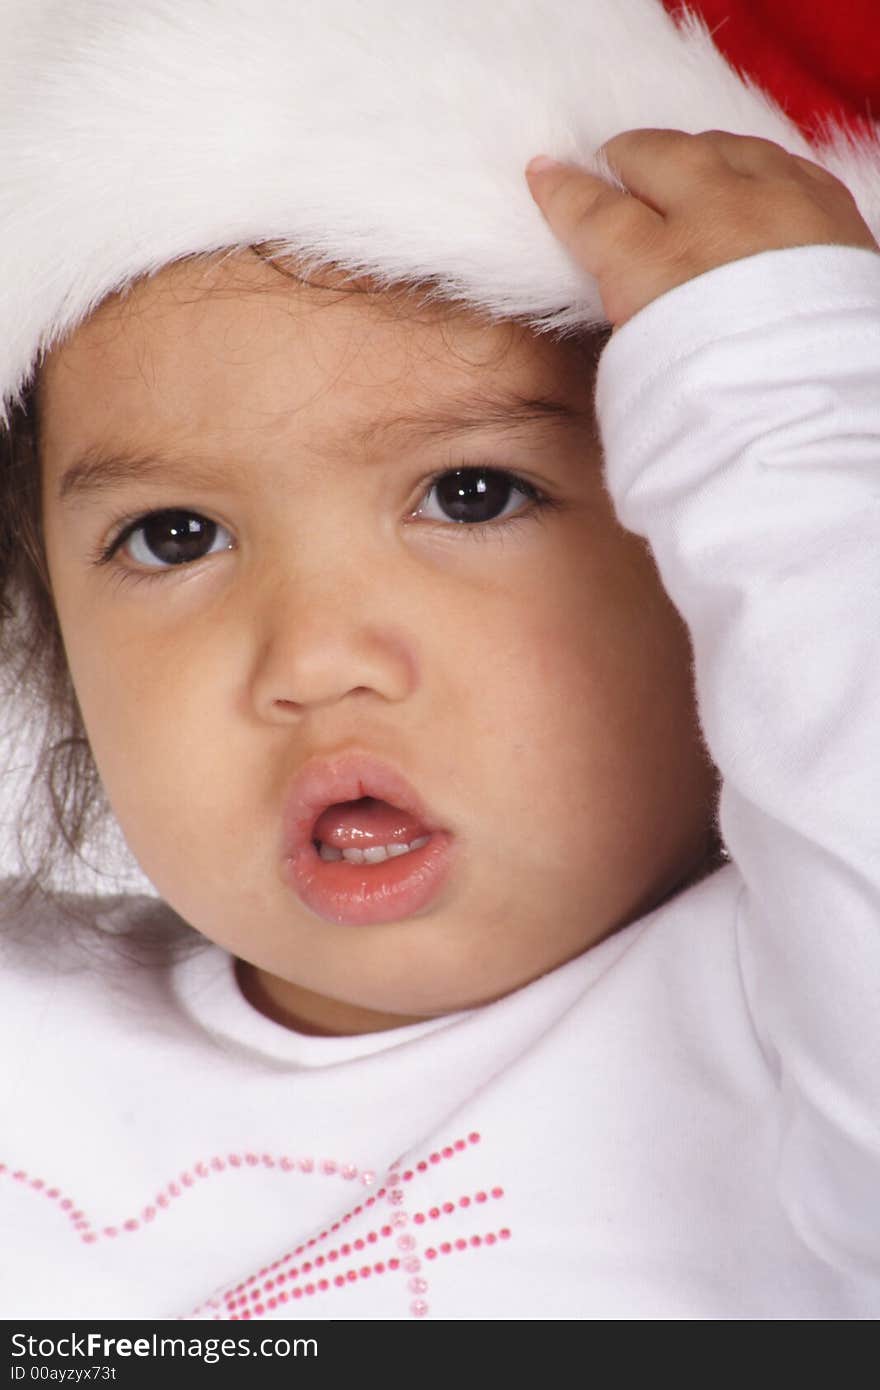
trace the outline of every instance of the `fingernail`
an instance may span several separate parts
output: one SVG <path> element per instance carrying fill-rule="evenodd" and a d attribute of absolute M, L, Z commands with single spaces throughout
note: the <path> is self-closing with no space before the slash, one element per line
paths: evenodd
<path fill-rule="evenodd" d="M 562 167 L 562 162 L 541 154 L 530 160 L 526 167 L 526 172 L 527 176 L 542 173 Z"/>

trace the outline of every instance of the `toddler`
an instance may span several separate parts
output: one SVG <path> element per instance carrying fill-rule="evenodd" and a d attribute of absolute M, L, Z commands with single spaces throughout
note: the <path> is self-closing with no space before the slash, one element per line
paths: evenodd
<path fill-rule="evenodd" d="M 84 0 L 64 20 L 68 52 L 40 6 L 18 7 L 9 42 L 21 59 L 15 120 L 37 127 L 21 230 L 7 229 L 5 569 L 11 621 L 39 623 L 43 678 L 80 736 L 127 844 L 158 896 L 65 897 L 12 880 L 5 883 L 1 1222 L 10 1259 L 0 1277 L 4 1317 L 435 1319 L 871 1318 L 880 1311 L 877 934 L 880 860 L 872 797 L 877 782 L 880 247 L 853 194 L 768 102 L 727 69 L 696 18 L 670 19 L 656 2 L 524 7 L 507 28 L 496 15 L 412 8 L 391 62 L 391 19 L 348 3 L 266 6 L 263 27 L 235 3 L 117 8 Z M 611 138 L 563 135 L 565 96 L 543 81 L 582 40 L 598 88 L 621 25 L 634 25 L 673 75 L 699 53 L 745 105 L 744 129 L 678 129 L 672 91 L 651 122 L 618 119 Z M 499 126 L 462 180 L 498 171 L 497 201 L 458 206 L 440 238 L 420 174 L 397 173 L 425 202 L 408 213 L 384 188 L 395 162 L 368 172 L 357 202 L 358 98 L 382 130 L 382 73 L 417 81 L 453 101 L 424 127 L 450 139 L 424 158 L 454 188 L 458 110 L 497 72 L 478 117 Z M 235 104 L 253 86 L 251 114 L 309 110 L 311 80 L 337 118 L 309 169 L 278 167 L 265 123 L 241 130 Z M 524 85 L 520 133 L 502 139 L 507 62 L 541 37 L 549 47 Z M 75 139 L 51 122 L 73 102 Z M 303 92 L 281 57 L 301 52 Z"/>

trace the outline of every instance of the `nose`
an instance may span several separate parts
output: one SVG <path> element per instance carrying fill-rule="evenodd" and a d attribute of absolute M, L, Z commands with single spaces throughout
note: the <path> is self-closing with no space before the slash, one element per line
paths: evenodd
<path fill-rule="evenodd" d="M 251 702 L 259 717 L 270 722 L 289 721 L 317 708 L 331 706 L 349 697 L 371 695 L 390 703 L 402 702 L 416 690 L 419 680 L 415 633 L 387 617 L 388 592 L 368 583 L 356 585 L 319 579 L 307 584 L 288 576 L 264 596 L 253 652 Z"/>

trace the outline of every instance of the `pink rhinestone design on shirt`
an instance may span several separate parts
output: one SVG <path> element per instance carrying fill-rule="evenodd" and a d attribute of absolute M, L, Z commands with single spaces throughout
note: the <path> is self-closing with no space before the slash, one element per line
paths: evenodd
<path fill-rule="evenodd" d="M 475 1217 L 505 1194 L 500 1185 L 463 1194 L 426 1210 L 409 1210 L 409 1187 L 425 1172 L 480 1142 L 480 1134 L 474 1132 L 405 1167 L 401 1159 L 390 1167 L 380 1190 L 314 1237 L 218 1297 L 224 1308 L 213 1315 L 216 1320 L 251 1320 L 330 1292 L 342 1291 L 366 1279 L 391 1275 L 404 1279 L 409 1315 L 420 1319 L 430 1315 L 428 1263 L 441 1256 L 492 1247 L 510 1238 L 510 1228 L 475 1232 L 464 1238 L 421 1246 L 425 1226 L 463 1210 L 472 1210 Z M 340 1243 L 332 1238 L 350 1221 L 370 1209 L 375 1209 L 376 1225 L 358 1238 Z M 381 1219 L 383 1207 L 387 1218 Z"/>
<path fill-rule="evenodd" d="M 20 1169 L 14 1170 L 0 1161 L 0 1177 L 7 1176 L 12 1180 L 54 1202 L 65 1215 L 84 1244 L 93 1244 L 102 1239 L 111 1239 L 137 1231 L 171 1208 L 173 1203 L 199 1182 L 221 1173 L 232 1173 L 261 1168 L 276 1169 L 286 1173 L 308 1175 L 315 1173 L 349 1183 L 359 1180 L 364 1187 L 373 1186 L 377 1176 L 369 1169 L 362 1170 L 352 1163 L 341 1163 L 329 1158 L 317 1160 L 311 1157 L 276 1156 L 249 1151 L 213 1157 L 196 1163 L 162 1188 L 137 1214 L 123 1219 L 114 1224 L 96 1228 L 91 1218 L 57 1187 Z"/>
<path fill-rule="evenodd" d="M 510 1238 L 510 1229 L 482 1230 L 450 1242 L 433 1238 L 434 1224 L 458 1211 L 471 1209 L 475 1217 L 505 1194 L 500 1186 L 461 1195 L 425 1209 L 410 1210 L 409 1192 L 421 1175 L 480 1142 L 480 1133 L 473 1132 L 404 1167 L 402 1159 L 390 1166 L 382 1186 L 351 1208 L 337 1221 L 231 1289 L 204 1302 L 195 1312 L 211 1306 L 214 1319 L 249 1320 L 334 1290 L 342 1290 L 367 1279 L 389 1275 L 404 1278 L 410 1316 L 422 1318 L 430 1313 L 428 1263 L 449 1254 L 491 1247 Z M 45 1180 L 0 1162 L 0 1175 L 56 1204 L 84 1245 L 132 1234 L 151 1223 L 200 1183 L 217 1175 L 269 1168 L 289 1174 L 373 1187 L 377 1180 L 375 1172 L 329 1157 L 258 1154 L 247 1150 L 198 1161 L 167 1184 L 135 1215 L 98 1229 L 76 1202 Z M 368 1211 L 375 1211 L 374 1227 L 352 1239 L 344 1239 L 346 1225 Z M 427 1231 L 432 1243 L 420 1245 Z"/>

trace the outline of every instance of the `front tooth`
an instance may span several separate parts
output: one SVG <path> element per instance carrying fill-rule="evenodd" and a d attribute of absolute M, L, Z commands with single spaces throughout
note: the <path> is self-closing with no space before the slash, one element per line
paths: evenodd
<path fill-rule="evenodd" d="M 383 846 L 373 846 L 366 849 L 346 848 L 340 851 L 330 846 L 321 843 L 319 850 L 320 858 L 329 861 L 345 858 L 348 862 L 357 864 L 370 863 L 379 863 L 389 858 L 403 855 L 428 843 L 430 836 L 423 836 L 408 844 L 390 844 Z"/>
<path fill-rule="evenodd" d="M 385 847 L 380 845 L 367 848 L 362 852 L 363 856 L 363 861 L 367 863 L 377 863 L 382 862 L 387 859 L 388 855 Z"/>

